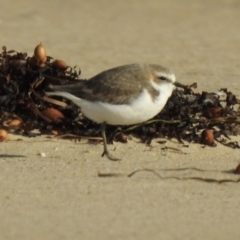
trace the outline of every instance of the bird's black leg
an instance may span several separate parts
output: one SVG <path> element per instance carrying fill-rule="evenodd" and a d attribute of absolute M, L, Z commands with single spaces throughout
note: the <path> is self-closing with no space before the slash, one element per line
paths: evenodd
<path fill-rule="evenodd" d="M 122 160 L 117 158 L 116 158 L 109 153 L 107 146 L 106 133 L 105 135 L 106 122 L 102 122 L 100 127 L 103 140 L 104 148 L 104 150 L 102 154 L 102 158 L 105 154 L 110 160 L 114 161 L 117 161 Z"/>

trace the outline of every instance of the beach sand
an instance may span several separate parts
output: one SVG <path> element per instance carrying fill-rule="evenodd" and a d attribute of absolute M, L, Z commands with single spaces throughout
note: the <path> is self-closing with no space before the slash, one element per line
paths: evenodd
<path fill-rule="evenodd" d="M 183 147 L 174 139 L 169 140 L 164 146 L 179 148 L 182 152 L 165 150 L 155 140 L 150 148 L 134 138 L 126 144 L 118 143 L 109 146 L 110 151 L 114 151 L 115 156 L 122 158 L 120 162 L 113 162 L 101 157 L 102 145 L 89 144 L 86 140 L 78 142 L 45 137 L 25 138 L 11 134 L 7 142 L 0 143 L 0 239 L 42 239 L 46 240 L 75 239 L 176 239 L 239 239 L 240 207 L 239 183 L 221 183 L 184 179 L 189 177 L 237 180 L 240 176 L 227 172 L 237 166 L 240 161 L 240 150 L 225 147 L 218 143 L 216 148 L 190 143 L 188 148 Z M 208 1 L 186 0 L 112 1 L 108 0 L 92 1 L 62 1 L 58 0 L 46 1 L 23 1 L 12 0 L 1 3 L 0 14 L 1 46 L 5 45 L 9 49 L 26 52 L 31 56 L 37 43 L 42 42 L 50 56 L 66 61 L 70 66 L 76 65 L 82 69 L 82 77 L 87 78 L 112 67 L 135 62 L 156 63 L 170 68 L 175 74 L 179 82 L 186 84 L 198 82 L 198 91 L 215 91 L 225 87 L 239 96 L 240 92 L 240 63 L 239 59 L 240 45 L 240 2 L 236 0 L 214 0 Z M 152 169 L 164 177 L 173 176 L 175 178 L 161 179 L 152 172 L 140 172 L 131 177 L 123 176 L 101 178 L 97 173 L 118 173 L 129 174 L 136 169 Z M 240 137 L 232 137 L 233 140 L 240 141 Z"/>

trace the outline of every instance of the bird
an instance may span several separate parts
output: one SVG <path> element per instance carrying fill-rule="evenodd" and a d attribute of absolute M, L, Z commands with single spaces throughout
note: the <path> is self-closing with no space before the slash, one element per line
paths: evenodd
<path fill-rule="evenodd" d="M 105 131 L 107 124 L 112 125 L 130 125 L 142 123 L 156 116 L 164 107 L 168 99 L 178 84 L 176 81 L 174 73 L 169 70 L 169 69 L 157 64 L 134 63 L 113 68 L 102 72 L 85 81 L 82 81 L 78 83 L 56 86 L 50 86 L 51 92 L 45 92 L 49 96 L 60 96 L 72 101 L 75 104 L 80 107 L 83 114 L 88 118 L 99 124 L 103 141 L 104 150 L 103 151 L 102 156 L 106 155 L 110 160 L 117 161 L 121 159 L 115 157 L 108 151 L 107 142 Z"/>

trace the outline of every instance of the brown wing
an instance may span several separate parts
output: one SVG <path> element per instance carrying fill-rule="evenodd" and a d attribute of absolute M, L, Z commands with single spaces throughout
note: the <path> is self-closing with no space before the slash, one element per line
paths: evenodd
<path fill-rule="evenodd" d="M 143 80 L 139 80 L 139 77 L 144 77 L 141 73 L 141 67 L 137 64 L 131 64 L 111 69 L 103 72 L 97 75 L 90 79 L 85 81 L 78 84 L 61 86 L 55 86 L 51 87 L 52 90 L 59 91 L 64 91 L 83 99 L 93 101 L 100 101 L 115 104 L 125 104 L 132 100 L 133 98 L 137 97 L 143 88 L 142 84 Z"/>

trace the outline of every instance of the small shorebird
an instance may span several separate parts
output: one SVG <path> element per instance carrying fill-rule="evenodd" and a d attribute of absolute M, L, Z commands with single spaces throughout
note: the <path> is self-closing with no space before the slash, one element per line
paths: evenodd
<path fill-rule="evenodd" d="M 128 125 L 140 123 L 152 118 L 162 110 L 171 94 L 177 84 L 175 81 L 175 75 L 168 69 L 159 65 L 153 64 L 131 64 L 114 68 L 103 72 L 85 81 L 75 84 L 59 86 L 51 86 L 51 90 L 55 91 L 46 93 L 48 95 L 62 96 L 70 100 L 82 109 L 81 110 L 85 116 L 94 121 L 101 124 L 101 133 L 103 138 L 104 150 L 102 156 L 106 155 L 111 160 L 121 160 L 111 155 L 108 150 L 105 132 L 106 124 L 115 125 Z"/>

